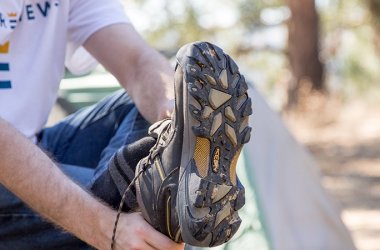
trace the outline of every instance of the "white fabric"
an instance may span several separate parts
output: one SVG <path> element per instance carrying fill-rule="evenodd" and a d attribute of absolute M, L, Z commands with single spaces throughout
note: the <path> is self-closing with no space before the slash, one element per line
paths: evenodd
<path fill-rule="evenodd" d="M 72 74 L 80 76 L 88 73 L 95 69 L 98 64 L 98 63 L 95 58 L 92 57 L 83 47 L 79 47 L 79 48 L 72 43 L 69 43 L 66 49 L 66 56 L 65 65 L 66 67 Z"/>
<path fill-rule="evenodd" d="M 30 139 L 44 126 L 52 106 L 55 102 L 60 81 L 64 74 L 65 52 L 67 46 L 69 54 L 66 60 L 70 69 L 77 73 L 85 73 L 96 64 L 94 60 L 80 47 L 90 35 L 102 28 L 111 24 L 129 22 L 118 0 L 2 0 L 0 6 L 0 116 L 12 124 Z M 9 41 L 9 49 L 5 46 Z"/>
<path fill-rule="evenodd" d="M 252 179 L 255 184 L 255 190 L 261 210 L 264 225 L 268 232 L 268 237 L 271 247 L 275 250 L 323 250 L 327 249 L 348 250 L 355 249 L 352 239 L 341 219 L 340 212 L 321 186 L 319 169 L 307 151 L 298 143 L 293 138 L 277 114 L 271 110 L 257 90 L 250 88 L 249 93 L 253 101 L 254 113 L 250 121 L 253 131 L 253 136 L 245 148 L 245 155 L 251 174 L 248 178 Z"/>

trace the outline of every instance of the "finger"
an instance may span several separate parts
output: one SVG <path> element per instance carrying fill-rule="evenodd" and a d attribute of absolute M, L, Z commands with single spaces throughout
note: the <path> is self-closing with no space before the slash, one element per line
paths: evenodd
<path fill-rule="evenodd" d="M 130 242 L 130 245 L 118 245 L 116 246 L 116 250 L 133 249 L 153 250 L 157 250 L 158 249 L 153 247 L 147 243 L 143 241 L 139 242 Z"/>
<path fill-rule="evenodd" d="M 152 246 L 146 242 L 142 243 L 140 244 L 142 245 L 138 245 L 142 247 L 141 248 L 139 247 L 136 249 L 142 249 L 146 250 L 144 249 L 149 250 L 158 250 L 158 249 Z"/>
<path fill-rule="evenodd" d="M 173 241 L 171 241 L 175 244 L 171 247 L 165 246 L 166 247 L 162 246 L 158 247 L 160 248 L 154 248 L 156 247 L 149 245 L 152 247 L 156 250 L 184 250 L 185 244 L 183 243 L 177 243 Z"/>
<path fill-rule="evenodd" d="M 173 241 L 169 238 L 163 234 L 157 231 L 147 223 L 146 233 L 147 232 L 146 242 L 150 245 L 158 249 L 166 250 L 175 249 L 182 249 L 184 248 L 183 244 L 180 244 Z"/>
<path fill-rule="evenodd" d="M 141 213 L 136 212 L 136 213 L 125 214 L 121 214 L 120 221 L 119 229 L 116 234 L 116 242 L 115 240 L 117 250 L 139 249 L 148 250 L 157 250 L 157 247 L 154 247 L 148 243 L 146 239 L 149 238 L 149 230 L 150 225 L 145 221 Z"/>

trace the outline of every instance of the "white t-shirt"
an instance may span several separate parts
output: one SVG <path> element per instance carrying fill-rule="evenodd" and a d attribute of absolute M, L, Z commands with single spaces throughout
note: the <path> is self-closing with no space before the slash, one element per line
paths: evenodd
<path fill-rule="evenodd" d="M 32 139 L 43 127 L 46 122 L 49 113 L 56 99 L 60 81 L 64 75 L 65 55 L 67 50 L 69 56 L 65 58 L 69 68 L 75 70 L 75 66 L 81 67 L 76 71 L 83 71 L 88 66 L 92 66 L 93 63 L 88 63 L 82 60 L 79 65 L 75 65 L 75 58 L 83 59 L 83 56 L 75 56 L 76 52 L 91 34 L 104 27 L 116 23 L 125 23 L 129 22 L 121 5 L 118 0 L 1 0 L 0 5 L 0 116 L 9 122 L 28 137 Z M 83 54 L 83 48 L 78 51 Z"/>

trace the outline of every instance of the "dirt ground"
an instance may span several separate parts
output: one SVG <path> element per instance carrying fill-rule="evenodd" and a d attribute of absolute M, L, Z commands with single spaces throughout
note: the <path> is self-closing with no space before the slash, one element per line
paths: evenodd
<path fill-rule="evenodd" d="M 380 105 L 373 105 L 359 101 L 352 102 L 345 104 L 335 100 L 331 100 L 294 112 L 283 115 L 290 129 L 299 141 L 308 147 L 320 166 L 322 173 L 322 182 L 324 186 L 341 207 L 343 220 L 351 232 L 356 245 L 359 250 L 380 250 Z"/>

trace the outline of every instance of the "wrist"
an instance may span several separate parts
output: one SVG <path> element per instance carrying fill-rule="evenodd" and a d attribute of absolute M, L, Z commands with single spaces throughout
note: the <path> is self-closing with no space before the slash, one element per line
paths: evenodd
<path fill-rule="evenodd" d="M 97 232 L 92 232 L 95 234 L 91 235 L 90 236 L 90 240 L 91 239 L 95 242 L 89 242 L 98 249 L 109 249 L 111 244 L 114 224 L 116 217 L 117 212 L 108 207 L 102 204 L 102 206 L 94 217 L 95 219 L 93 227 L 94 230 L 97 230 Z"/>

